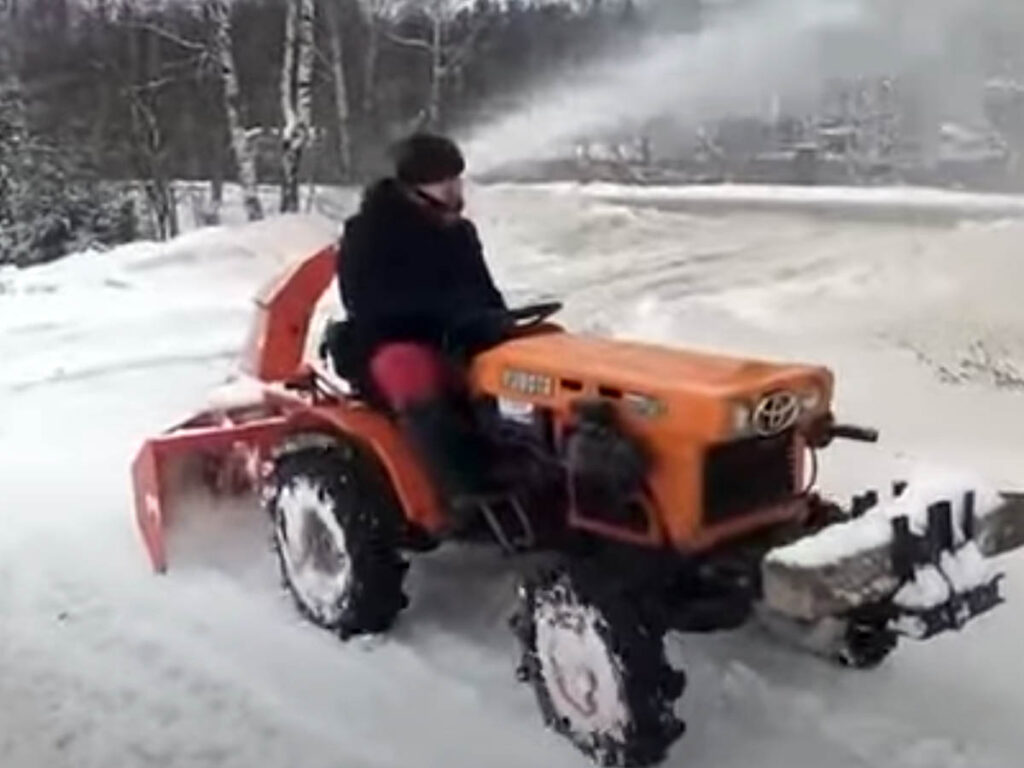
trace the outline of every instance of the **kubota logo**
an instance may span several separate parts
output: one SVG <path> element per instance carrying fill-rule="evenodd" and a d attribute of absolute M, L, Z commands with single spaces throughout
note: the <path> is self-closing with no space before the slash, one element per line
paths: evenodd
<path fill-rule="evenodd" d="M 781 391 L 767 395 L 759 401 L 753 415 L 753 425 L 756 432 L 762 436 L 773 436 L 791 427 L 796 421 L 800 413 L 800 401 L 796 394 L 788 391 Z"/>

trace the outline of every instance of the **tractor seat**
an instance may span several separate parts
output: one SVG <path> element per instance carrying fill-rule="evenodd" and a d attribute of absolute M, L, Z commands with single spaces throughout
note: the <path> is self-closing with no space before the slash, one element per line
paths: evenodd
<path fill-rule="evenodd" d="M 378 394 L 364 371 L 353 334 L 351 324 L 346 321 L 330 320 L 327 324 L 318 351 L 319 357 L 328 367 L 330 372 L 346 383 L 349 387 L 348 398 L 363 402 L 374 410 L 387 413 L 390 409 L 385 400 Z"/>
<path fill-rule="evenodd" d="M 356 351 L 351 325 L 347 321 L 331 320 L 327 324 L 318 350 L 320 359 L 328 364 L 333 373 L 350 385 L 354 394 L 358 396 L 359 392 L 365 390 L 359 370 L 360 366 Z"/>

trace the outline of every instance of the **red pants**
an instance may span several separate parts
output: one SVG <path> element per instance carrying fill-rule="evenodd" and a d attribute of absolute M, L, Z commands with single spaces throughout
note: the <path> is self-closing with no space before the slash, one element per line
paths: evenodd
<path fill-rule="evenodd" d="M 377 392 L 397 414 L 404 433 L 430 475 L 443 498 L 451 499 L 456 497 L 483 493 L 490 489 L 488 474 L 489 446 L 478 432 L 471 413 L 459 403 L 466 390 L 461 371 L 449 363 L 435 348 L 417 343 L 392 343 L 382 346 L 370 359 L 370 376 Z"/>
<path fill-rule="evenodd" d="M 391 407 L 397 410 L 436 399 L 452 389 L 453 375 L 440 353 L 431 346 L 409 342 L 396 342 L 384 345 L 374 354 L 370 362 L 370 372 L 374 385 Z"/>

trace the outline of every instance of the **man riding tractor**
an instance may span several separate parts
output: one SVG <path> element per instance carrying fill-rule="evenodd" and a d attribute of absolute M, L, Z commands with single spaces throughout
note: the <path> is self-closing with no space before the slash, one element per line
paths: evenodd
<path fill-rule="evenodd" d="M 359 212 L 346 221 L 337 264 L 339 287 L 348 318 L 330 343 L 336 359 L 343 356 L 349 377 L 361 383 L 369 400 L 394 415 L 447 502 L 449 516 L 456 527 L 465 519 L 463 508 L 495 488 L 497 467 L 489 446 L 476 429 L 465 393 L 463 364 L 472 353 L 501 339 L 499 327 L 488 327 L 487 317 L 500 318 L 507 307 L 489 272 L 475 226 L 462 215 L 464 158 L 455 143 L 445 137 L 420 133 L 403 140 L 394 147 L 394 175 L 374 183 L 365 192 Z"/>

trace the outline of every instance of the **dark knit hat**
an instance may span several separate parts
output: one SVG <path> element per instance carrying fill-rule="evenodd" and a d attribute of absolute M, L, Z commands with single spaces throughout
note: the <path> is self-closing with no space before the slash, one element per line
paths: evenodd
<path fill-rule="evenodd" d="M 462 153 L 454 142 L 445 137 L 427 133 L 418 133 L 404 139 L 396 144 L 392 151 L 396 177 L 404 183 L 411 185 L 419 185 L 435 183 L 459 177 L 465 169 L 465 163 Z"/>

